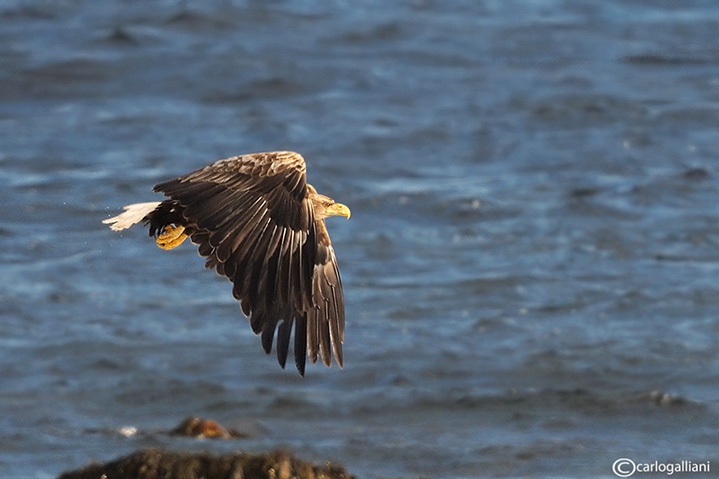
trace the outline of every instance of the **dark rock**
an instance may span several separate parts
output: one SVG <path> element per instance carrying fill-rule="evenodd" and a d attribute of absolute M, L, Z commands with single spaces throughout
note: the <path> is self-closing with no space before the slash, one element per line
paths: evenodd
<path fill-rule="evenodd" d="M 58 479 L 100 479 L 104 478 L 121 479 L 224 479 L 228 478 L 277 479 L 346 479 L 355 478 L 341 467 L 328 464 L 320 466 L 305 462 L 282 450 L 260 454 L 241 452 L 216 456 L 209 453 L 176 452 L 152 449 L 138 451 L 125 457 L 103 464 L 91 464 L 82 469 L 63 473 Z"/>

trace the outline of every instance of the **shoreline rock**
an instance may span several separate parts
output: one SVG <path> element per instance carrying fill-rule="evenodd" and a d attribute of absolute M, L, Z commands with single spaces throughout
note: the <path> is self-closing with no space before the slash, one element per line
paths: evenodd
<path fill-rule="evenodd" d="M 81 469 L 63 472 L 59 479 L 245 479 L 356 479 L 356 477 L 346 472 L 343 467 L 327 463 L 321 466 L 298 459 L 291 453 L 281 450 L 258 454 L 245 452 L 219 455 L 203 452 L 198 453 L 155 449 L 138 450 L 130 455 L 102 464 L 92 463 Z"/>

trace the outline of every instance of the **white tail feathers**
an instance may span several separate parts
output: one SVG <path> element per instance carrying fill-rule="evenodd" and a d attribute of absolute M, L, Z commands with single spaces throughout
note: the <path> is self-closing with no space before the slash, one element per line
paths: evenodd
<path fill-rule="evenodd" d="M 102 221 L 105 224 L 110 224 L 110 229 L 117 231 L 123 230 L 143 220 L 144 217 L 155 209 L 156 209 L 160 202 L 146 202 L 127 205 L 123 207 L 125 211 L 119 215 Z"/>

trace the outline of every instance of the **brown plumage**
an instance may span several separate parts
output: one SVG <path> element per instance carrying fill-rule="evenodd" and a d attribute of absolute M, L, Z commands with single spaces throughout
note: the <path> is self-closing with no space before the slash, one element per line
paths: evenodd
<path fill-rule="evenodd" d="M 199 254 L 206 257 L 206 267 L 215 269 L 233 283 L 233 296 L 238 300 L 255 333 L 260 334 L 265 351 L 269 354 L 277 330 L 276 352 L 280 365 L 284 367 L 288 353 L 292 325 L 295 324 L 294 355 L 297 369 L 303 376 L 307 355 L 312 363 L 319 358 L 329 367 L 333 353 L 337 364 L 341 367 L 345 317 L 342 285 L 336 258 L 324 221 L 329 216 L 351 216 L 348 208 L 317 192 L 306 180 L 306 165 L 301 155 L 293 152 L 269 152 L 243 155 L 222 160 L 191 173 L 155 186 L 154 191 L 163 193 L 170 198 L 162 202 L 142 203 L 125 206 L 125 213 L 103 221 L 119 231 L 139 222 L 146 222 L 161 249 L 176 248 L 187 236 L 199 246 Z"/>

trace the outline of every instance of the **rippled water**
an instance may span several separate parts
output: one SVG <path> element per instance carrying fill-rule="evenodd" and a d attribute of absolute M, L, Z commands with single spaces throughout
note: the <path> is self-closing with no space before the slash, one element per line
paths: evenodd
<path fill-rule="evenodd" d="M 715 2 L 564 1 L 264 2 L 31 1 L 0 3 L 0 434 L 0 477 L 52 477 L 93 460 L 107 461 L 145 446 L 219 451 L 289 447 L 305 459 L 337 461 L 359 477 L 612 477 L 611 464 L 622 456 L 641 462 L 709 461 L 719 470 L 719 355 L 719 231 L 717 145 L 719 141 L 719 8 Z M 116 235 L 99 222 L 130 202 L 153 200 L 152 185 L 228 155 L 274 149 L 296 149 L 308 159 L 309 179 L 319 190 L 352 207 L 352 220 L 328 220 L 343 275 L 348 314 L 344 370 L 313 366 L 303 380 L 264 354 L 223 279 L 208 271 L 192 246 L 163 253 L 140 229 Z M 162 433 L 193 413 L 251 433 L 251 437 L 221 443 L 173 438 Z"/>

